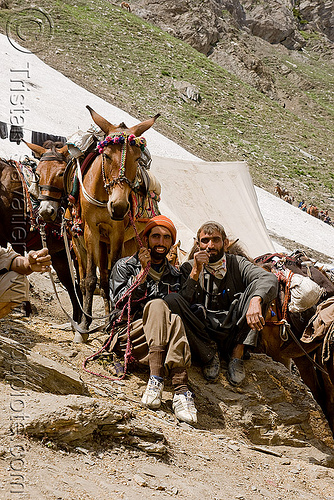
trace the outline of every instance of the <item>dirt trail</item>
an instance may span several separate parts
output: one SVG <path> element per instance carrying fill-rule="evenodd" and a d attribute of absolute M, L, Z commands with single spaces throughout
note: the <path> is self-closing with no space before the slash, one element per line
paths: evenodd
<path fill-rule="evenodd" d="M 102 345 L 103 339 L 97 334 L 89 345 L 72 345 L 72 332 L 55 326 L 67 322 L 56 301 L 47 276 L 33 276 L 32 300 L 39 314 L 27 319 L 18 314 L 1 320 L 1 336 L 18 341 L 28 349 L 79 373 L 98 406 L 99 402 L 111 407 L 128 408 L 134 420 L 161 433 L 167 450 L 165 454 L 153 454 L 130 444 L 128 436 L 83 441 L 78 445 L 61 445 L 47 436 L 41 440 L 29 438 L 22 434 L 10 434 L 14 422 L 36 418 L 36 409 L 42 405 L 44 411 L 54 412 L 52 401 L 62 397 L 74 403 L 76 396 L 55 396 L 22 389 L 20 393 L 24 411 L 18 404 L 8 383 L 0 383 L 1 408 L 0 455 L 0 498 L 6 500 L 20 498 L 57 500 L 116 499 L 132 500 L 153 498 L 208 499 L 212 500 L 243 499 L 247 500 L 284 499 L 334 500 L 334 462 L 315 438 L 309 441 L 291 436 L 292 446 L 254 445 L 247 435 L 247 423 L 235 401 L 247 397 L 247 392 L 257 385 L 252 374 L 248 373 L 248 384 L 244 389 L 236 390 L 229 387 L 223 369 L 218 384 L 205 384 L 198 368 L 191 368 L 190 382 L 196 390 L 199 413 L 199 423 L 197 427 L 177 423 L 171 410 L 172 389 L 167 384 L 162 409 L 155 412 L 140 407 L 140 397 L 146 384 L 147 374 L 145 370 L 137 370 L 123 381 L 117 383 L 85 373 L 82 369 L 82 361 Z M 321 429 L 322 422 L 316 404 L 313 410 L 324 443 L 334 448 L 327 428 Z M 107 364 L 94 363 L 90 367 L 110 376 Z M 101 301 L 96 297 L 95 312 L 103 315 Z M 258 357 L 249 367 L 272 362 Z M 62 300 L 68 311 L 69 305 L 65 292 L 60 292 Z"/>

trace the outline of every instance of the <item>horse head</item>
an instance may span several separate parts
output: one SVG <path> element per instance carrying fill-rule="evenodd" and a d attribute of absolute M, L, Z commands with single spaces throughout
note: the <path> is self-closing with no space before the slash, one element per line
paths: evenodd
<path fill-rule="evenodd" d="M 90 113 L 94 121 L 103 131 L 106 135 L 106 139 L 98 144 L 98 150 L 100 154 L 98 160 L 101 165 L 102 177 L 105 190 L 108 196 L 107 209 L 111 219 L 118 221 L 123 220 L 130 208 L 130 204 L 129 200 L 131 191 L 134 187 L 137 172 L 138 162 L 141 156 L 141 150 L 145 149 L 146 141 L 141 135 L 153 125 L 159 114 L 154 117 L 129 128 L 123 123 L 117 126 L 111 124 L 88 106 L 86 106 Z"/>
<path fill-rule="evenodd" d="M 36 183 L 37 193 L 34 194 L 40 202 L 38 211 L 38 215 L 46 222 L 51 222 L 55 220 L 62 202 L 62 198 L 64 194 L 64 183 L 63 178 L 67 162 L 68 151 L 67 146 L 60 143 L 56 143 L 52 141 L 47 141 L 41 146 L 25 142 L 28 147 L 33 151 L 35 156 L 40 160 L 35 172 L 37 181 Z"/>

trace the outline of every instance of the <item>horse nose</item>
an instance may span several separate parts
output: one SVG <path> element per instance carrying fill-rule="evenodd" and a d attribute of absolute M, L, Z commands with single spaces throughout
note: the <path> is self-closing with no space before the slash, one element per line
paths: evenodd
<path fill-rule="evenodd" d="M 49 221 L 54 219 L 56 214 L 55 211 L 54 207 L 50 206 L 41 206 L 39 210 L 39 214 L 44 220 Z"/>
<path fill-rule="evenodd" d="M 114 220 L 123 220 L 125 216 L 129 210 L 130 206 L 129 202 L 128 202 L 124 204 L 116 203 L 109 201 L 107 206 L 110 217 Z"/>

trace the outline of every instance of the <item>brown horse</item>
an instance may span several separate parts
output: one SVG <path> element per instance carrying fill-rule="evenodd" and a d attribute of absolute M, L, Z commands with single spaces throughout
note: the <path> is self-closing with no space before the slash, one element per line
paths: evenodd
<path fill-rule="evenodd" d="M 46 243 L 52 259 L 52 263 L 60 281 L 68 292 L 72 303 L 74 321 L 79 322 L 81 315 L 81 311 L 72 281 L 63 240 L 60 233 L 60 226 L 59 209 L 64 202 L 63 197 L 62 175 L 66 166 L 67 147 L 56 148 L 54 143 L 50 143 L 46 148 L 37 145 L 27 144 L 41 159 L 35 171 L 32 171 L 34 180 L 29 189 L 21 173 L 20 165 L 13 161 L 0 160 L 0 244 L 5 247 L 9 242 L 17 252 L 22 254 L 27 250 L 42 248 L 42 242 L 39 230 L 39 224 L 43 225 L 46 235 Z M 34 195 L 36 204 L 40 203 L 38 210 L 34 209 L 29 191 Z M 77 294 L 80 300 L 80 290 L 78 289 Z"/>
<path fill-rule="evenodd" d="M 64 146 L 60 143 L 55 143 L 48 141 L 41 146 L 26 142 L 25 143 L 34 153 L 39 160 L 39 163 L 35 171 L 35 174 L 37 178 L 35 196 L 39 200 L 38 215 L 46 222 L 54 222 L 59 214 L 59 209 L 67 203 L 63 198 L 64 194 L 64 184 L 63 179 L 68 157 L 68 150 L 66 145 Z"/>
<path fill-rule="evenodd" d="M 121 2 L 120 6 L 125 9 L 129 12 L 131 12 L 131 8 L 129 3 L 124 1 L 122 2 Z"/>
<path fill-rule="evenodd" d="M 306 212 L 310 215 L 315 216 L 313 217 L 319 218 L 319 212 L 318 208 L 314 205 L 310 205 L 307 209 Z"/>
<path fill-rule="evenodd" d="M 333 347 L 334 339 L 332 339 L 332 348 L 328 360 L 324 361 L 322 355 L 324 339 L 316 340 L 307 344 L 300 341 L 302 330 L 298 331 L 290 325 L 282 336 L 282 326 L 278 320 L 277 310 L 277 304 L 275 300 L 266 317 L 266 324 L 261 332 L 259 344 L 257 350 L 266 354 L 274 360 L 283 363 L 289 370 L 291 366 L 292 359 L 299 370 L 300 375 L 304 382 L 310 389 L 315 399 L 321 407 L 326 417 L 334 434 L 334 358 Z M 275 314 L 274 318 L 271 313 Z M 293 338 L 291 335 L 292 330 Z"/>
<path fill-rule="evenodd" d="M 315 311 L 315 306 L 305 311 L 298 313 L 290 313 L 287 307 L 284 307 L 287 292 L 281 285 L 279 296 L 271 305 L 266 316 L 266 323 L 260 335 L 260 339 L 257 351 L 265 353 L 277 361 L 282 363 L 290 369 L 292 359 L 296 365 L 304 382 L 310 389 L 315 399 L 322 408 L 334 433 L 334 355 L 333 351 L 334 339 L 317 338 L 307 343 L 300 340 L 304 330 L 309 322 L 313 325 L 312 318 Z M 312 266 L 308 266 L 308 272 L 300 269 L 294 259 L 290 258 L 286 263 L 286 267 L 293 270 L 293 272 L 309 276 L 326 290 L 326 297 L 332 297 L 334 292 L 333 283 Z M 322 353 L 327 341 L 328 359 L 324 360 Z M 259 259 L 265 260 L 262 255 Z"/>
<path fill-rule="evenodd" d="M 159 115 L 129 128 L 123 123 L 117 126 L 113 125 L 87 106 L 95 123 L 101 128 L 106 135 L 106 139 L 98 144 L 99 153 L 82 176 L 80 169 L 77 170 L 80 185 L 79 198 L 83 231 L 83 235 L 73 239 L 73 246 L 78 262 L 80 278 L 80 284 L 83 296 L 83 308 L 85 312 L 80 328 L 86 330 L 86 334 L 77 334 L 74 340 L 78 342 L 86 341 L 88 337 L 88 328 L 91 321 L 93 295 L 97 284 L 96 268 L 99 268 L 101 294 L 104 300 L 107 315 L 109 311 L 109 297 L 108 280 L 111 267 L 123 255 L 129 255 L 136 250 L 136 245 L 124 250 L 124 242 L 133 240 L 135 233 L 133 228 L 126 232 L 126 228 L 129 224 L 130 196 L 135 184 L 141 152 L 146 143 L 141 135 L 152 126 Z"/>
<path fill-rule="evenodd" d="M 280 183 L 278 181 L 277 183 L 274 190 L 275 192 L 280 198 L 284 198 L 285 196 L 289 196 L 289 192 L 288 191 L 285 187 L 281 187 Z"/>

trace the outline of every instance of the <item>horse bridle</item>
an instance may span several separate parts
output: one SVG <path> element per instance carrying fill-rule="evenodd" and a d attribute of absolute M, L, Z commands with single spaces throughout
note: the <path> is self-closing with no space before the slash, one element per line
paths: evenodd
<path fill-rule="evenodd" d="M 124 183 L 128 184 L 131 189 L 134 189 L 136 185 L 135 178 L 133 182 L 125 176 L 125 167 L 127 151 L 127 142 L 132 146 L 137 146 L 143 151 L 146 146 L 146 141 L 144 137 L 137 137 L 133 134 L 129 135 L 123 132 L 122 132 L 105 137 L 104 141 L 99 142 L 97 148 L 102 157 L 101 167 L 104 186 L 104 188 L 110 196 L 110 190 L 116 185 L 120 185 Z M 121 144 L 121 157 L 119 170 L 117 178 L 112 179 L 112 181 L 108 183 L 104 166 L 105 162 L 105 158 L 112 159 L 104 152 L 104 148 L 110 144 Z"/>
<path fill-rule="evenodd" d="M 40 161 L 50 161 L 67 162 L 66 158 L 63 154 L 56 152 L 46 152 L 41 156 Z M 39 175 L 35 174 L 37 181 L 38 186 L 40 191 L 45 191 L 59 193 L 63 193 L 65 189 L 61 189 L 55 186 L 49 185 L 39 185 Z M 59 202 L 62 204 L 66 198 L 65 194 L 59 198 L 54 197 L 50 195 L 39 194 L 38 199 L 40 201 L 54 201 Z"/>
<path fill-rule="evenodd" d="M 105 157 L 111 160 L 111 159 L 106 153 L 102 153 L 102 163 L 101 167 L 103 180 L 104 183 L 104 187 L 109 195 L 110 195 L 110 191 L 116 184 L 120 185 L 123 183 L 127 183 L 132 190 L 136 185 L 135 179 L 134 181 L 129 180 L 125 175 L 121 175 L 120 173 L 121 169 L 120 169 L 118 177 L 113 179 L 111 182 L 107 182 L 104 166 Z"/>

